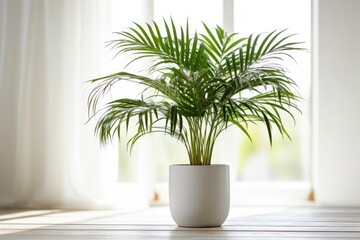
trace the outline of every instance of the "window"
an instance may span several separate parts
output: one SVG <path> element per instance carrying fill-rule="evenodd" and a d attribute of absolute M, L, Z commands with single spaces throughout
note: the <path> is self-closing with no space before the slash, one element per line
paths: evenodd
<path fill-rule="evenodd" d="M 231 165 L 233 182 L 235 186 L 239 182 L 251 183 L 244 188 L 261 189 L 267 194 L 267 189 L 274 187 L 280 189 L 288 189 L 281 183 L 290 183 L 294 191 L 292 195 L 299 195 L 299 189 L 308 189 L 310 178 L 310 93 L 310 61 L 311 57 L 309 51 L 300 53 L 295 56 L 297 63 L 289 61 L 287 67 L 299 85 L 299 91 L 304 99 L 301 104 L 302 114 L 296 114 L 297 123 L 294 127 L 292 119 L 286 119 L 288 129 L 293 141 L 283 138 L 279 134 L 275 135 L 273 147 L 270 147 L 265 126 L 251 126 L 250 130 L 253 137 L 253 144 L 239 131 L 228 131 L 219 137 L 214 154 L 214 163 L 226 163 Z M 311 4 L 310 0 L 276 0 L 272 1 L 262 0 L 215 0 L 211 1 L 203 0 L 192 1 L 188 0 L 153 0 L 148 17 L 158 21 L 171 16 L 176 23 L 185 24 L 188 18 L 190 25 L 202 32 L 202 20 L 209 25 L 223 25 L 226 16 L 226 21 L 230 21 L 234 32 L 237 32 L 244 36 L 254 33 L 269 32 L 275 29 L 288 29 L 288 33 L 298 33 L 294 38 L 304 42 L 304 47 L 310 50 L 310 44 Z M 142 179 L 142 185 L 150 192 L 149 197 L 153 197 L 152 192 L 161 192 L 165 189 L 168 178 L 168 165 L 176 163 L 187 163 L 187 156 L 184 148 L 173 139 L 159 134 L 141 139 L 130 157 L 123 142 L 120 146 L 119 177 L 119 182 L 133 182 Z M 233 12 L 228 14 L 223 11 L 224 1 L 232 6 Z M 156 199 L 159 194 L 155 194 Z"/>

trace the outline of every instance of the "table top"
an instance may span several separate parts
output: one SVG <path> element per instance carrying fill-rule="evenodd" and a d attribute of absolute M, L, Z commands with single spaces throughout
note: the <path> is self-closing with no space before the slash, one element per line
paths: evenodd
<path fill-rule="evenodd" d="M 271 239 L 307 239 L 360 239 L 360 208 L 308 207 L 231 207 L 229 217 L 222 227 L 214 228 L 187 228 L 177 227 L 170 215 L 168 207 L 153 207 L 148 209 L 135 211 L 110 210 L 102 211 L 36 210 L 0 210 L 0 239 L 12 240 L 17 239 L 45 239 L 49 240 L 56 239 L 110 239 L 185 239 Z"/>

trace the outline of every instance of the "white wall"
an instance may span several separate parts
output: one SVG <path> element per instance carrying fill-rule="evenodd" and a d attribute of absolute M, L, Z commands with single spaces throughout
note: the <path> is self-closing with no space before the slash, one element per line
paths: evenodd
<path fill-rule="evenodd" d="M 360 0 L 313 0 L 314 39 L 313 43 L 314 55 L 313 63 L 314 85 L 314 115 L 314 133 L 315 189 L 316 199 L 319 203 L 329 205 L 360 206 L 360 13 Z"/>

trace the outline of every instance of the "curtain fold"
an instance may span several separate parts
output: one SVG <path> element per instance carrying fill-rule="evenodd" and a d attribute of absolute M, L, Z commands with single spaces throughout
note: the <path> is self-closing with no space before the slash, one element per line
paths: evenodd
<path fill-rule="evenodd" d="M 86 80 L 99 76 L 102 59 L 99 55 L 99 45 L 104 45 L 100 32 L 109 31 L 110 15 L 104 10 L 111 9 L 111 1 L 79 0 L 50 1 L 42 0 L 31 1 L 23 0 L 2 0 L 0 4 L 0 119 L 0 207 L 77 208 L 101 208 L 114 206 L 112 194 L 117 178 L 117 152 L 116 143 L 106 149 L 100 147 L 93 137 L 93 123 L 87 124 L 86 97 Z"/>

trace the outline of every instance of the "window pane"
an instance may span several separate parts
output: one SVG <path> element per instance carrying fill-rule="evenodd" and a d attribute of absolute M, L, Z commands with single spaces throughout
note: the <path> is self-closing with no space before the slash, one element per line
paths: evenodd
<path fill-rule="evenodd" d="M 310 154 L 309 148 L 310 144 L 310 117 L 309 113 L 310 107 L 310 65 L 311 57 L 309 52 L 300 52 L 293 55 L 297 61 L 296 63 L 290 60 L 286 62 L 286 67 L 299 86 L 299 92 L 304 99 L 300 104 L 303 114 L 296 114 L 296 124 L 293 128 L 292 120 L 288 118 L 286 121 L 292 140 L 284 139 L 279 134 L 275 136 L 273 147 L 269 147 L 266 129 L 259 127 L 251 127 L 252 136 L 254 136 L 253 143 L 249 142 L 244 136 L 241 137 L 239 145 L 239 155 L 237 163 L 236 177 L 238 180 L 261 181 L 277 180 L 286 181 L 299 181 L 308 179 L 308 170 Z M 246 36 L 253 33 L 270 32 L 277 29 L 288 29 L 287 33 L 298 33 L 293 39 L 303 42 L 305 42 L 304 47 L 310 50 L 311 32 L 311 4 L 310 0 L 275 0 L 271 1 L 265 0 L 236 0 L 234 3 L 234 31 Z"/>
<path fill-rule="evenodd" d="M 222 25 L 222 0 L 214 0 L 210 1 L 206 0 L 154 0 L 154 20 L 161 23 L 163 18 L 167 19 L 171 16 L 176 24 L 179 24 L 185 27 L 187 19 L 189 22 L 190 32 L 198 31 L 202 33 L 203 29 L 202 22 L 206 22 L 210 26 Z M 155 177 L 157 182 L 168 182 L 168 168 L 169 164 L 188 164 L 188 158 L 185 147 L 178 141 L 162 134 L 159 134 L 152 136 L 152 155 L 154 156 L 153 163 L 157 166 L 153 169 L 156 172 Z"/>
<path fill-rule="evenodd" d="M 162 21 L 162 18 L 167 18 L 171 16 L 177 24 L 182 24 L 184 27 L 188 18 L 191 27 L 202 30 L 202 22 L 206 22 L 210 26 L 222 25 L 223 22 L 222 17 L 222 0 L 213 0 L 211 1 L 205 0 L 154 0 L 154 19 L 157 21 Z"/>

